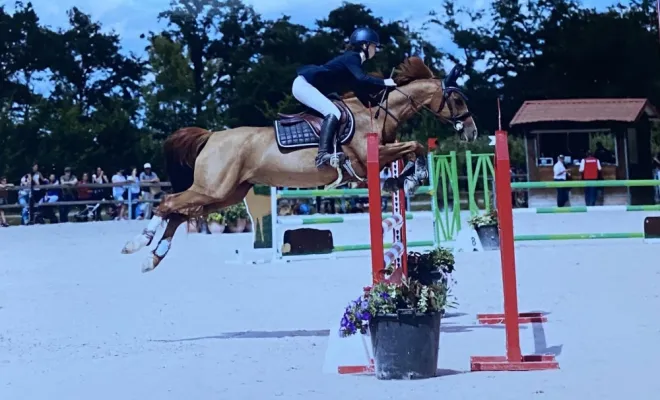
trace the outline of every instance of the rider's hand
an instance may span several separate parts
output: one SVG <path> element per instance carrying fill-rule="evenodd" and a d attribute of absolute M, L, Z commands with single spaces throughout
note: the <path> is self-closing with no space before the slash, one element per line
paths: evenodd
<path fill-rule="evenodd" d="M 393 79 L 385 79 L 384 82 L 385 86 L 391 87 L 395 87 L 397 86 Z"/>

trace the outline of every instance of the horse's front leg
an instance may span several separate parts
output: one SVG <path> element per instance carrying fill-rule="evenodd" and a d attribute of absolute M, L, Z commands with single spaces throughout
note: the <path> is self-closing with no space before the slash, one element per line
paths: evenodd
<path fill-rule="evenodd" d="M 407 194 L 413 194 L 423 181 L 428 178 L 428 168 L 426 158 L 426 150 L 419 142 L 413 141 L 382 145 L 379 148 L 379 161 L 381 168 L 411 153 L 416 156 L 415 161 L 408 161 L 397 177 L 391 178 L 385 181 L 383 189 L 388 192 L 393 192 L 403 187 Z"/>

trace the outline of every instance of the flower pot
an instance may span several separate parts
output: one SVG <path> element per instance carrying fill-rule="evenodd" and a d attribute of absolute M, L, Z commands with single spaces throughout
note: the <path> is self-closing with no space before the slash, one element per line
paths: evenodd
<path fill-rule="evenodd" d="M 235 233 L 240 233 L 244 231 L 246 227 L 247 223 L 247 220 L 242 218 L 238 218 L 235 222 L 227 225 L 229 229 L 230 232 Z"/>
<path fill-rule="evenodd" d="M 483 250 L 498 250 L 500 247 L 499 234 L 499 230 L 497 225 L 483 225 L 485 226 L 480 226 L 475 229 L 480 240 Z"/>
<path fill-rule="evenodd" d="M 208 225 L 209 230 L 212 234 L 216 234 L 223 233 L 225 229 L 225 225 L 217 222 L 209 222 Z"/>
<path fill-rule="evenodd" d="M 430 378 L 436 376 L 439 346 L 441 312 L 426 314 L 415 314 L 409 313 L 379 315 L 372 318 L 369 324 L 370 336 L 372 344 L 375 364 L 375 374 L 377 379 L 386 380 L 398 379 L 403 380 Z"/>

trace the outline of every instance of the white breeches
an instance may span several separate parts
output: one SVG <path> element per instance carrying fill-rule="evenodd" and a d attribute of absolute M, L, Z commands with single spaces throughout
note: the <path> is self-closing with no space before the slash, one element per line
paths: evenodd
<path fill-rule="evenodd" d="M 293 96 L 301 103 L 315 110 L 325 117 L 330 114 L 334 115 L 339 120 L 341 116 L 340 110 L 324 95 L 317 89 L 309 83 L 306 80 L 303 76 L 299 76 L 293 81 L 292 91 Z"/>

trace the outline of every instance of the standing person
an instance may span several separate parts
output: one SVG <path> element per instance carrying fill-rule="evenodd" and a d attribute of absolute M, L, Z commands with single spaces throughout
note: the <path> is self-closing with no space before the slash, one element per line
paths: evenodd
<path fill-rule="evenodd" d="M 595 157 L 591 151 L 588 151 L 585 158 L 581 159 L 579 170 L 582 175 L 582 179 L 586 181 L 593 181 L 598 180 L 601 169 L 600 161 Z M 596 202 L 598 187 L 584 187 L 585 195 L 585 206 L 595 206 Z"/>
<path fill-rule="evenodd" d="M 125 214 L 126 208 L 124 202 L 124 194 L 127 188 L 123 185 L 119 186 L 113 186 L 112 190 L 113 194 L 113 199 L 117 202 L 116 206 L 118 209 L 116 215 L 115 220 L 119 220 L 126 219 Z M 128 181 L 124 175 L 124 170 L 120 168 L 112 177 L 112 184 L 123 184 Z"/>
<path fill-rule="evenodd" d="M 60 183 L 62 186 L 62 201 L 71 201 L 75 200 L 75 192 L 73 188 L 78 182 L 76 176 L 71 173 L 71 168 L 66 166 L 64 170 L 64 174 L 60 178 Z M 61 205 L 59 209 L 60 222 L 68 222 L 68 216 L 71 206 L 65 205 Z"/>
<path fill-rule="evenodd" d="M 8 204 L 8 191 L 6 188 L 15 186 L 13 184 L 9 184 L 6 177 L 2 176 L 0 179 L 0 206 Z M 0 208 L 0 227 L 7 227 L 9 226 L 5 217 L 4 210 Z"/>
<path fill-rule="evenodd" d="M 153 171 L 150 163 L 145 163 L 143 166 L 144 170 L 139 176 L 140 184 L 148 183 L 155 184 L 160 182 L 158 175 Z M 161 193 L 161 189 L 160 186 L 155 185 L 147 188 L 142 192 L 142 196 L 143 200 L 153 200 L 157 199 Z M 145 219 L 150 219 L 153 206 L 153 202 L 147 201 L 147 206 L 145 210 Z"/>
<path fill-rule="evenodd" d="M 299 102 L 320 113 L 324 118 L 320 131 L 319 147 L 316 159 L 316 166 L 320 169 L 331 160 L 334 149 L 335 137 L 341 115 L 340 111 L 336 105 L 325 96 L 331 93 L 343 94 L 352 90 L 361 99 L 365 98 L 359 89 L 366 84 L 376 88 L 397 87 L 393 79 L 383 79 L 368 75 L 364 70 L 362 64 L 375 56 L 377 49 L 380 45 L 379 35 L 371 28 L 357 28 L 350 37 L 347 51 L 322 65 L 306 65 L 297 69 L 297 76 L 292 83 L 292 94 Z M 345 156 L 342 152 L 336 152 L 340 160 Z"/>
<path fill-rule="evenodd" d="M 553 175 L 554 181 L 566 181 L 568 173 L 565 167 L 564 162 L 564 155 L 559 155 L 556 162 L 553 167 Z M 557 207 L 564 207 L 569 199 L 568 188 L 557 188 Z"/>

